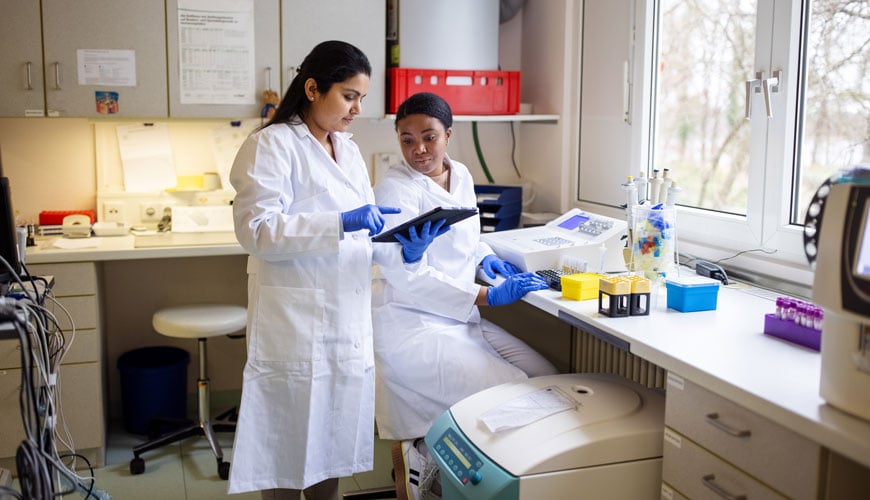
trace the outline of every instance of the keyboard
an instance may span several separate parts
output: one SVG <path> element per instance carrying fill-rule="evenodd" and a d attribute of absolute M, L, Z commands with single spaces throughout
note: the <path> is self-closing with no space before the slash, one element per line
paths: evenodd
<path fill-rule="evenodd" d="M 543 278 L 547 283 L 548 287 L 557 291 L 562 291 L 561 280 L 561 276 L 568 274 L 565 271 L 557 269 L 546 269 L 542 270 L 535 271 L 535 273 Z"/>

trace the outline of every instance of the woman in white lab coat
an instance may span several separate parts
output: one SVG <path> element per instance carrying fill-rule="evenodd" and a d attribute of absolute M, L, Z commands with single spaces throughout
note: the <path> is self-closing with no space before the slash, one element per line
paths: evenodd
<path fill-rule="evenodd" d="M 383 229 L 383 213 L 398 213 L 398 209 L 376 206 L 364 160 L 346 130 L 356 115 L 367 92 L 371 68 L 365 55 L 351 44 L 333 41 L 319 44 L 309 53 L 270 122 L 243 142 L 229 176 L 237 193 L 234 203 L 235 232 L 240 243 L 249 254 L 247 356 L 228 492 L 233 493 L 261 490 L 263 499 L 299 498 L 302 489 L 308 499 L 338 498 L 338 478 L 373 469 L 374 374 L 370 302 L 372 259 L 398 269 L 415 266 L 430 241 L 428 231 L 401 244 L 380 244 L 373 250 L 369 236 Z"/>
<path fill-rule="evenodd" d="M 455 224 L 450 232 L 432 243 L 412 277 L 405 280 L 396 280 L 394 272 L 376 281 L 373 290 L 373 312 L 376 367 L 376 418 L 380 438 L 403 440 L 394 447 L 394 468 L 400 499 L 422 497 L 432 473 L 425 450 L 419 454 L 420 441 L 436 418 L 461 399 L 491 386 L 531 376 L 547 375 L 557 373 L 553 365 L 525 344 L 494 324 L 480 318 L 477 305 L 504 305 L 520 299 L 527 292 L 548 287 L 541 278 L 531 273 L 520 273 L 516 267 L 497 258 L 490 247 L 480 240 L 480 219 L 476 216 Z M 448 104 L 437 95 L 422 92 L 407 99 L 397 110 L 396 128 L 404 161 L 390 168 L 374 189 L 378 203 L 401 208 L 402 216 L 386 215 L 386 226 L 391 227 L 410 217 L 440 206 L 477 206 L 473 179 L 465 165 L 448 157 L 446 153 L 452 129 L 452 115 Z M 493 278 L 496 270 L 509 277 L 496 288 L 475 284 L 476 272 L 480 263 Z"/>

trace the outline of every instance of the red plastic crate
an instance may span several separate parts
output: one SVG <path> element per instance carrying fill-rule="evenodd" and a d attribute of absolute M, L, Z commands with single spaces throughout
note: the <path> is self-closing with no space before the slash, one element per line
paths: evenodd
<path fill-rule="evenodd" d="M 445 70 L 400 68 L 389 68 L 390 88 L 388 113 L 393 114 L 397 111 L 398 107 L 407 97 L 420 92 L 431 92 L 439 95 L 450 104 L 453 114 L 458 115 L 500 115 L 515 114 L 519 112 L 520 98 L 520 71 L 493 71 Z"/>
<path fill-rule="evenodd" d="M 75 215 L 77 214 L 89 216 L 92 225 L 94 222 L 95 216 L 93 210 L 44 210 L 39 213 L 39 225 L 61 225 L 63 222 L 63 218 L 69 215 Z"/>

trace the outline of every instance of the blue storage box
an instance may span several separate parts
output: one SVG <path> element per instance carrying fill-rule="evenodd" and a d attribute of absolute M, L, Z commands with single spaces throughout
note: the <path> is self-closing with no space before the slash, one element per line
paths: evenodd
<path fill-rule="evenodd" d="M 486 185 L 475 185 L 475 191 L 477 198 L 477 206 L 480 217 L 482 232 L 488 232 L 514 229 L 519 226 L 522 209 L 522 188 L 518 186 Z"/>
<path fill-rule="evenodd" d="M 719 285 L 719 281 L 701 276 L 690 276 L 688 277 L 674 277 L 666 279 L 667 299 L 667 307 L 683 312 L 716 310 Z"/>

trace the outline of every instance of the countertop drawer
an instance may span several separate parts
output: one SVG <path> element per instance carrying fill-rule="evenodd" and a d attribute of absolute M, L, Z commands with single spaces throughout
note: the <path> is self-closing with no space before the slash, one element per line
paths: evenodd
<path fill-rule="evenodd" d="M 819 445 L 765 418 L 674 374 L 669 374 L 666 403 L 666 425 L 755 477 L 763 478 L 765 482 L 790 497 L 798 499 L 816 497 L 822 451 Z"/>
<path fill-rule="evenodd" d="M 666 427 L 663 451 L 663 480 L 681 494 L 694 500 L 718 500 L 742 498 L 746 500 L 782 500 L 786 498 L 764 484 L 726 462 L 720 459 L 678 433 Z"/>
<path fill-rule="evenodd" d="M 97 296 L 92 295 L 88 296 L 75 296 L 59 297 L 56 299 L 59 304 L 54 304 L 47 300 L 45 306 L 56 318 L 63 332 L 67 334 L 71 332 L 72 324 L 75 324 L 76 330 L 89 329 L 96 329 L 99 323 L 99 306 Z"/>
<path fill-rule="evenodd" d="M 60 363 L 64 364 L 68 364 L 99 361 L 101 355 L 99 334 L 97 330 L 77 330 L 75 338 L 72 341 L 72 345 L 68 346 L 68 351 Z M 19 339 L 6 339 L 0 341 L 0 369 L 20 368 L 21 364 L 21 345 Z M 70 342 L 70 338 L 68 334 L 66 336 L 66 342 Z"/>
<path fill-rule="evenodd" d="M 101 371 L 99 363 L 85 363 L 60 366 L 59 377 L 63 384 L 60 391 L 61 405 L 57 428 L 62 429 L 67 425 L 73 438 L 76 447 L 83 449 L 104 447 L 104 422 L 100 392 L 97 388 L 101 387 Z M 16 449 L 24 437 L 24 433 L 19 404 L 19 398 L 21 383 L 21 369 L 0 370 L 0 423 L 0 457 L 15 456 Z M 60 452 L 66 451 L 61 442 L 57 442 Z"/>
<path fill-rule="evenodd" d="M 28 265 L 29 272 L 34 276 L 45 276 L 52 275 L 55 279 L 55 283 L 52 289 L 56 297 L 61 297 L 83 295 L 93 295 L 97 293 L 97 281 L 95 265 L 89 262 L 79 263 L 53 263 Z"/>
<path fill-rule="evenodd" d="M 689 499 L 673 489 L 671 486 L 664 482 L 663 481 L 661 488 L 661 499 L 664 500 L 689 500 Z"/>

